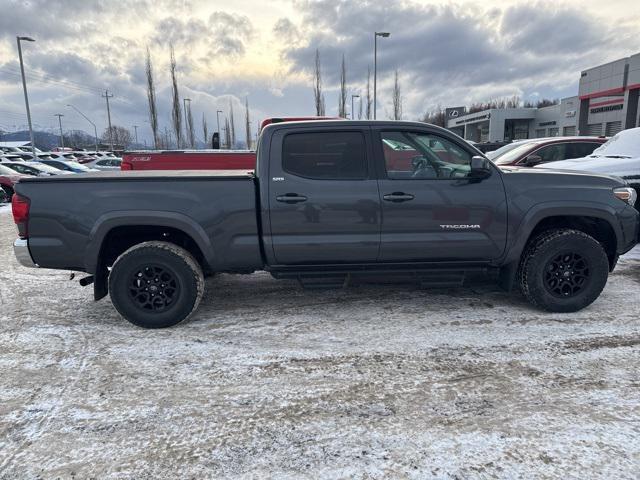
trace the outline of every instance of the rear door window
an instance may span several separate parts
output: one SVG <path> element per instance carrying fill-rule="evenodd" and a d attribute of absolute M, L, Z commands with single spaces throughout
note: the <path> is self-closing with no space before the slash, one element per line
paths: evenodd
<path fill-rule="evenodd" d="M 580 158 L 588 156 L 592 154 L 595 149 L 602 145 L 600 143 L 592 142 L 576 142 L 568 144 L 567 159 Z"/>
<path fill-rule="evenodd" d="M 301 177 L 312 179 L 326 180 L 333 179 L 337 180 L 364 179 L 368 178 L 367 164 L 364 135 L 359 132 L 311 132 L 307 133 L 294 133 L 285 136 L 283 145 L 282 156 L 283 171 Z"/>

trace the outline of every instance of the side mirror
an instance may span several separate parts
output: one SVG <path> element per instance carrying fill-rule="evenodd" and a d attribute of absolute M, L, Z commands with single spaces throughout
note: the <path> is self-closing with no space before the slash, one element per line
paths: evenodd
<path fill-rule="evenodd" d="M 471 160 L 470 169 L 470 177 L 475 178 L 484 178 L 488 177 L 491 173 L 491 169 L 489 165 L 489 160 L 481 156 L 473 156 Z"/>
<path fill-rule="evenodd" d="M 537 155 L 531 155 L 527 157 L 526 158 L 524 162 L 524 166 L 530 167 L 534 166 L 543 162 L 543 160 L 541 156 Z"/>

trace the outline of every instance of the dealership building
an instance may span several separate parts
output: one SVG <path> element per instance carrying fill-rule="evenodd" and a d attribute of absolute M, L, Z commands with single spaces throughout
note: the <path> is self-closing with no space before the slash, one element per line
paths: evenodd
<path fill-rule="evenodd" d="M 468 140 L 479 142 L 496 142 L 552 136 L 571 136 L 576 135 L 611 136 L 623 129 L 640 126 L 639 112 L 640 74 L 640 52 L 638 54 L 583 71 L 580 79 L 578 95 L 562 99 L 559 104 L 540 108 L 516 108 L 492 109 L 474 113 L 467 113 L 463 107 L 446 109 L 447 128 Z"/>

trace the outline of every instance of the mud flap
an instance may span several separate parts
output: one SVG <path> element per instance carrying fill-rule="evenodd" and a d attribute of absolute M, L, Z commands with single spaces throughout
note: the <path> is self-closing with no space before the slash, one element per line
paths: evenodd
<path fill-rule="evenodd" d="M 108 293 L 108 269 L 101 263 L 100 263 L 94 276 L 94 301 L 97 301 L 105 297 Z"/>
<path fill-rule="evenodd" d="M 501 288 L 506 291 L 509 292 L 513 291 L 519 265 L 519 262 L 511 262 L 513 263 L 503 266 L 500 270 L 498 279 L 498 283 Z"/>

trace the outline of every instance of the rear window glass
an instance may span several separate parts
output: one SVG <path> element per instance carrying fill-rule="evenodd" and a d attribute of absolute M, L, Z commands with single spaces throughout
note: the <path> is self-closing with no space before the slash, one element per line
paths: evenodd
<path fill-rule="evenodd" d="M 314 179 L 363 179 L 367 177 L 367 169 L 364 138 L 361 132 L 315 132 L 313 133 L 300 133 L 290 134 L 285 137 L 283 147 L 283 170 L 297 176 Z"/>

